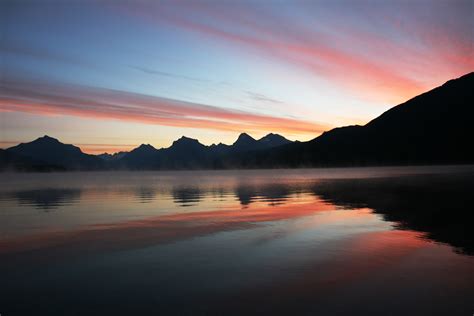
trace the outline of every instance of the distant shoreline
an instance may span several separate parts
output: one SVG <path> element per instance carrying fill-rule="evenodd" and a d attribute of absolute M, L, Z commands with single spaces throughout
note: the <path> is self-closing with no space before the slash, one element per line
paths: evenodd
<path fill-rule="evenodd" d="M 454 169 L 467 168 L 471 167 L 474 173 L 474 164 L 470 163 L 471 164 L 421 164 L 417 165 L 413 164 L 409 165 L 375 165 L 353 166 L 331 166 L 323 167 L 319 166 L 311 167 L 287 168 L 248 168 L 208 169 L 117 169 L 79 170 L 49 170 L 45 171 L 37 170 L 1 170 L 0 174 L 22 174 L 35 173 L 37 174 L 56 173 L 118 173 L 123 172 L 138 173 L 159 172 L 166 173 L 188 173 L 193 172 L 197 173 L 204 172 L 242 172 L 249 173 L 253 171 L 257 172 L 266 171 L 270 172 L 275 170 L 292 172 L 293 171 L 323 170 L 327 171 L 345 169 L 343 170 L 358 169 L 397 169 L 406 170 L 412 168 L 420 169 L 429 168 L 431 172 L 433 168 L 439 168 L 443 169 L 454 168 Z"/>

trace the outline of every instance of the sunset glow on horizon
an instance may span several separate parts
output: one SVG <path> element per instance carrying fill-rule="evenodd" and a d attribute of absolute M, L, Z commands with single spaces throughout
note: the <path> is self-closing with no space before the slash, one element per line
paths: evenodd
<path fill-rule="evenodd" d="M 403 2 L 337 1 L 333 3 L 305 1 L 136 1 L 93 1 L 75 2 L 7 1 L 1 3 L 3 37 L 0 48 L 2 78 L 0 82 L 0 147 L 5 148 L 46 135 L 77 145 L 85 152 L 92 153 L 127 151 L 146 142 L 157 148 L 166 147 L 183 135 L 194 138 L 207 145 L 221 142 L 230 144 L 244 131 L 257 139 L 269 133 L 278 133 L 292 140 L 309 140 L 334 127 L 366 123 L 388 109 L 417 95 L 474 70 L 474 13 L 472 1 L 419 1 Z"/>

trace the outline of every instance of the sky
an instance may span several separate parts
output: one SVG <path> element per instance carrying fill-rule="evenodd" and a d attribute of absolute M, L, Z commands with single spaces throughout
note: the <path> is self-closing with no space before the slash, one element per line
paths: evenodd
<path fill-rule="evenodd" d="M 6 148 L 47 134 L 63 142 L 75 144 L 88 153 L 116 152 L 131 149 L 143 143 L 151 144 L 157 148 L 167 147 L 183 135 L 198 139 L 204 144 L 233 143 L 242 131 L 259 138 L 273 131 L 293 140 L 307 141 L 334 127 L 366 123 L 390 108 L 434 87 L 474 70 L 474 1 L 443 0 L 385 1 L 262 1 L 47 1 L 4 0 L 0 4 L 0 148 Z"/>

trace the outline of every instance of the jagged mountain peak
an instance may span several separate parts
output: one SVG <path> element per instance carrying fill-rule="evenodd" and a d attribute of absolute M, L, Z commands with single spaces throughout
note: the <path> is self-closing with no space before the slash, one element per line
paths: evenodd
<path fill-rule="evenodd" d="M 290 143 L 292 142 L 279 134 L 270 133 L 258 140 L 258 142 L 268 148 L 270 147 L 274 147 Z"/>
<path fill-rule="evenodd" d="M 43 136 L 38 138 L 30 142 L 24 143 L 20 143 L 19 145 L 9 148 L 9 150 L 28 150 L 26 151 L 35 150 L 41 150 L 41 148 L 47 148 L 56 150 L 63 149 L 78 152 L 82 152 L 79 147 L 77 147 L 71 144 L 66 144 L 53 137 L 46 135 Z"/>
<path fill-rule="evenodd" d="M 94 169 L 102 167 L 102 160 L 98 157 L 83 153 L 80 148 L 70 144 L 64 144 L 57 139 L 46 135 L 28 143 L 22 143 L 7 149 L 9 152 L 26 157 L 40 164 L 48 164 L 67 169 Z"/>
<path fill-rule="evenodd" d="M 253 137 L 248 134 L 244 132 L 240 134 L 239 133 L 238 140 L 240 139 L 242 140 L 247 139 L 256 140 Z"/>
<path fill-rule="evenodd" d="M 278 134 L 270 133 L 266 135 L 259 139 L 259 141 L 263 141 L 280 140 L 285 140 L 289 142 L 291 142 L 283 136 Z"/>
<path fill-rule="evenodd" d="M 61 144 L 66 145 L 61 142 L 56 138 L 48 136 L 49 135 L 45 135 L 41 137 L 40 137 L 30 143 L 37 144 Z M 27 142 L 26 144 L 28 144 Z"/>
<path fill-rule="evenodd" d="M 153 146 L 149 144 L 142 144 L 133 150 L 132 151 L 134 152 L 139 151 L 143 152 L 144 151 L 156 151 L 157 149 Z"/>
<path fill-rule="evenodd" d="M 59 140 L 55 138 L 48 135 L 44 135 L 44 136 L 38 138 L 37 140 L 48 140 L 55 141 L 59 142 Z"/>
<path fill-rule="evenodd" d="M 177 140 L 172 143 L 198 143 L 200 142 L 196 139 L 185 136 L 182 136 Z"/>
<path fill-rule="evenodd" d="M 137 148 L 153 148 L 155 147 L 150 144 L 142 144 Z"/>
<path fill-rule="evenodd" d="M 233 146 L 246 146 L 251 145 L 257 142 L 255 139 L 246 133 L 241 133 L 233 144 Z"/>
<path fill-rule="evenodd" d="M 196 139 L 191 138 L 184 136 L 173 142 L 172 146 L 170 148 L 182 147 L 195 146 L 203 147 L 206 146 L 202 144 Z"/>

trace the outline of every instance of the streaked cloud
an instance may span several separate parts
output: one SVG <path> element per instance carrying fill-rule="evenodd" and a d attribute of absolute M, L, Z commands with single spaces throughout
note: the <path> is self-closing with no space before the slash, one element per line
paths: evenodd
<path fill-rule="evenodd" d="M 249 50 L 271 60 L 276 64 L 281 63 L 295 67 L 319 78 L 324 78 L 343 91 L 348 91 L 361 98 L 382 101 L 396 104 L 436 86 L 451 78 L 465 74 L 474 68 L 472 29 L 474 22 L 469 22 L 469 14 L 463 13 L 463 7 L 469 8 L 465 1 L 455 1 L 450 7 L 440 2 L 433 2 L 430 7 L 432 11 L 430 16 L 423 16 L 426 7 L 418 4 L 407 6 L 403 4 L 381 4 L 374 6 L 364 2 L 335 4 L 298 2 L 294 3 L 281 2 L 277 6 L 286 10 L 284 15 L 269 4 L 257 2 L 219 3 L 185 1 L 175 5 L 148 5 L 145 10 L 136 9 L 128 13 L 152 25 L 167 23 L 227 45 L 237 51 Z"/>
<path fill-rule="evenodd" d="M 145 67 L 133 66 L 129 66 L 132 68 L 136 70 L 138 70 L 144 73 L 152 75 L 156 75 L 166 77 L 178 79 L 182 79 L 199 82 L 203 82 L 210 83 L 211 81 L 204 79 L 198 78 L 182 75 L 165 72 Z"/>
<path fill-rule="evenodd" d="M 283 102 L 279 100 L 272 98 L 260 93 L 250 91 L 246 91 L 247 95 L 252 99 L 256 101 L 260 101 L 270 103 L 282 104 Z"/>
<path fill-rule="evenodd" d="M 252 132 L 263 132 L 272 131 L 287 134 L 312 134 L 316 135 L 330 128 L 323 124 L 291 118 L 272 116 L 229 109 L 213 106 L 129 92 L 84 86 L 34 82 L 25 80 L 16 81 L 6 80 L 0 84 L 0 111 L 8 111 L 32 113 L 40 115 L 70 115 L 103 120 L 108 119 L 138 122 L 140 123 L 179 127 L 188 127 L 237 132 L 245 131 Z"/>

